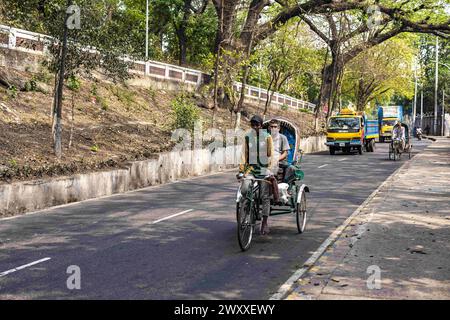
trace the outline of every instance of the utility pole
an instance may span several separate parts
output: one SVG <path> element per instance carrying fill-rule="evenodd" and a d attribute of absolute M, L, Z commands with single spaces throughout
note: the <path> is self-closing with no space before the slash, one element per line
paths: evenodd
<path fill-rule="evenodd" d="M 436 41 L 435 56 L 436 54 L 435 61 L 435 96 L 434 115 L 434 123 L 433 134 L 437 136 L 437 126 L 438 106 L 438 68 L 439 60 L 438 62 L 439 56 L 439 39 L 436 35 Z"/>
<path fill-rule="evenodd" d="M 146 0 L 146 36 L 145 53 L 145 59 L 147 62 L 148 58 L 148 54 L 149 36 L 149 0 Z"/>
<path fill-rule="evenodd" d="M 414 71 L 415 83 L 414 98 L 414 102 L 412 114 L 412 123 L 413 129 L 416 125 L 416 119 L 417 101 L 417 85 L 418 87 L 417 78 L 417 60 L 415 60 L 415 66 Z"/>
<path fill-rule="evenodd" d="M 422 89 L 421 92 L 421 104 L 420 119 L 420 126 L 422 129 L 423 123 L 423 88 L 420 89 Z"/>
<path fill-rule="evenodd" d="M 443 87 L 442 92 L 442 112 L 441 129 L 441 136 L 444 136 L 444 130 L 445 114 L 445 103 L 444 105 L 445 97 L 445 92 Z"/>

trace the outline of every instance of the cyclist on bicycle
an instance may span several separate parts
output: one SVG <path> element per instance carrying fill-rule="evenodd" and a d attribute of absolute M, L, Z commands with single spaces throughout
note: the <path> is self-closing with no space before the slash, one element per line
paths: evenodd
<path fill-rule="evenodd" d="M 263 120 L 260 116 L 255 115 L 250 119 L 251 129 L 245 136 L 242 155 L 239 169 L 239 173 L 251 178 L 252 177 L 261 179 L 273 175 L 269 168 L 272 168 L 273 148 L 273 141 L 271 136 L 266 130 L 262 130 Z M 261 191 L 262 209 L 262 213 L 261 234 L 265 235 L 269 233 L 268 223 L 268 219 L 270 212 L 270 184 L 265 182 L 259 182 L 259 186 Z M 241 193 L 245 195 L 249 187 L 251 187 L 251 180 L 243 180 L 241 188 Z M 240 208 L 245 208 L 245 204 L 242 202 Z M 246 201 L 244 196 L 241 201 Z"/>

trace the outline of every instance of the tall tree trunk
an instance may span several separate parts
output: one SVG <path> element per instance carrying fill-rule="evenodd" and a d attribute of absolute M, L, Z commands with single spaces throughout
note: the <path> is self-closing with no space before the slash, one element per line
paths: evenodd
<path fill-rule="evenodd" d="M 56 109 L 58 97 L 57 93 L 58 87 L 58 80 L 59 74 L 57 73 L 55 73 L 53 96 L 53 100 L 51 108 L 50 116 L 52 120 L 52 131 L 53 143 L 55 142 L 54 139 L 54 133 L 56 118 Z"/>
<path fill-rule="evenodd" d="M 191 6 L 192 0 L 185 0 L 184 3 L 183 16 L 182 21 L 181 21 L 179 26 L 175 26 L 177 36 L 178 40 L 179 50 L 179 64 L 181 65 L 185 65 L 187 60 L 187 37 L 186 33 L 187 25 L 188 24 L 191 13 Z"/>
<path fill-rule="evenodd" d="M 214 98 L 213 105 L 212 125 L 213 128 L 215 128 L 215 124 L 217 111 L 218 105 L 218 74 L 219 70 L 220 54 L 220 50 L 219 50 L 216 55 L 214 71 L 214 94 L 213 100 Z"/>
<path fill-rule="evenodd" d="M 239 100 L 235 111 L 237 115 L 237 119 L 236 123 L 235 130 L 239 129 L 240 125 L 241 112 L 243 107 L 243 104 L 245 99 L 245 95 L 246 87 L 250 69 L 250 66 L 247 62 L 243 68 L 243 76 L 241 81 L 242 85 L 240 94 L 240 98 Z M 247 45 L 245 58 L 249 57 L 251 53 L 253 42 L 253 32 L 251 32 Z"/>
<path fill-rule="evenodd" d="M 275 81 L 275 77 L 272 77 L 267 90 L 267 97 L 266 99 L 264 111 L 263 116 L 264 121 L 265 119 L 265 117 L 267 113 L 273 98 L 275 92 L 272 89 L 273 82 Z"/>
<path fill-rule="evenodd" d="M 72 102 L 71 109 L 71 124 L 69 140 L 68 148 L 70 149 L 72 145 L 73 138 L 74 124 L 74 105 L 75 103 L 74 98 L 75 94 L 76 93 L 72 92 L 72 96 L 71 101 Z"/>
<path fill-rule="evenodd" d="M 327 108 L 327 117 L 331 114 L 332 108 L 332 99 L 335 93 L 338 81 L 339 74 L 341 73 L 343 68 L 342 63 L 339 62 L 335 55 L 331 55 L 333 56 L 331 63 L 324 68 L 319 96 L 319 103 L 316 107 L 315 114 L 317 119 L 320 114 L 324 108 Z M 318 128 L 318 121 L 316 120 L 316 131 Z"/>
<path fill-rule="evenodd" d="M 65 71 L 65 66 L 67 51 L 67 46 L 68 28 L 67 24 L 69 16 L 69 14 L 66 14 L 64 25 L 63 45 L 62 50 L 60 62 L 59 78 L 58 82 L 57 95 L 56 114 L 56 118 L 54 134 L 54 149 L 55 155 L 59 158 L 61 158 L 62 152 L 62 102 L 64 81 Z M 67 8 L 72 4 L 72 0 L 67 0 Z"/>
<path fill-rule="evenodd" d="M 185 32 L 185 28 L 183 27 L 180 31 L 178 35 L 179 49 L 179 65 L 182 65 L 180 66 L 186 65 L 187 59 L 187 40 Z"/>
<path fill-rule="evenodd" d="M 222 19 L 217 33 L 216 44 L 216 54 L 218 51 L 220 43 L 223 50 L 221 63 L 223 71 L 220 74 L 221 79 L 220 86 L 223 87 L 223 96 L 221 97 L 219 105 L 230 108 L 237 113 L 240 108 L 236 102 L 233 86 L 234 79 L 237 77 L 239 71 L 238 64 L 247 58 L 253 47 L 253 43 L 254 33 L 257 27 L 257 23 L 261 12 L 266 5 L 269 4 L 269 0 L 253 0 L 251 1 L 242 31 L 239 37 L 235 37 L 235 23 L 238 16 L 237 12 L 238 6 L 242 0 L 212 0 L 217 13 Z M 247 81 L 244 76 L 243 82 Z"/>

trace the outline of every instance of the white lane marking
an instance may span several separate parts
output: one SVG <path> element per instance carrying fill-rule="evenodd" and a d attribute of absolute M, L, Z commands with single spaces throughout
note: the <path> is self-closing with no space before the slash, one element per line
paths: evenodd
<path fill-rule="evenodd" d="M 337 161 L 344 161 L 348 159 L 346 158 L 344 158 L 339 160 Z"/>
<path fill-rule="evenodd" d="M 322 168 L 328 166 L 328 164 L 324 164 L 324 165 L 318 167 L 318 168 Z"/>
<path fill-rule="evenodd" d="M 21 270 L 34 265 L 47 261 L 51 259 L 52 258 L 48 257 L 30 263 L 25 265 L 20 266 L 0 273 L 0 277 L 2 277 L 14 272 Z"/>
<path fill-rule="evenodd" d="M 269 300 L 281 300 L 288 296 L 288 295 L 292 290 L 296 282 L 301 279 L 302 276 L 311 269 L 327 248 L 335 242 L 345 229 L 368 203 L 373 199 L 384 186 L 391 182 L 394 178 L 400 171 L 408 162 L 406 162 L 392 173 L 384 182 L 380 184 L 358 208 L 328 237 L 303 265 L 302 267 L 295 271 L 293 275 L 279 288 L 277 292 L 270 297 Z"/>
<path fill-rule="evenodd" d="M 172 218 L 178 216 L 188 213 L 194 210 L 195 209 L 190 209 L 188 210 L 182 211 L 182 212 L 171 215 L 161 219 L 157 220 L 153 222 L 151 222 L 151 224 L 155 224 Z"/>

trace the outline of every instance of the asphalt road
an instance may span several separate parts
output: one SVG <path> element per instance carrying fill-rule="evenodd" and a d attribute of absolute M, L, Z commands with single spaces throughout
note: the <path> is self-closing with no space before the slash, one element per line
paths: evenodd
<path fill-rule="evenodd" d="M 330 234 L 394 171 L 407 160 L 407 156 L 396 162 L 388 160 L 387 144 L 377 144 L 376 153 L 330 155 L 326 152 L 304 155 L 305 180 L 311 191 L 307 199 L 309 218 L 306 233 L 298 235 L 294 215 L 275 216 L 270 219 L 271 232 L 269 236 L 255 236 L 251 250 L 241 253 L 237 242 L 235 215 L 235 197 L 237 186 L 234 171 L 184 181 L 42 211 L 33 214 L 0 221 L 0 299 L 267 299 L 300 267 Z M 68 290 L 67 285 L 67 268 L 72 265 L 80 267 L 81 289 Z M 414 140 L 414 153 L 419 152 L 430 143 Z"/>

